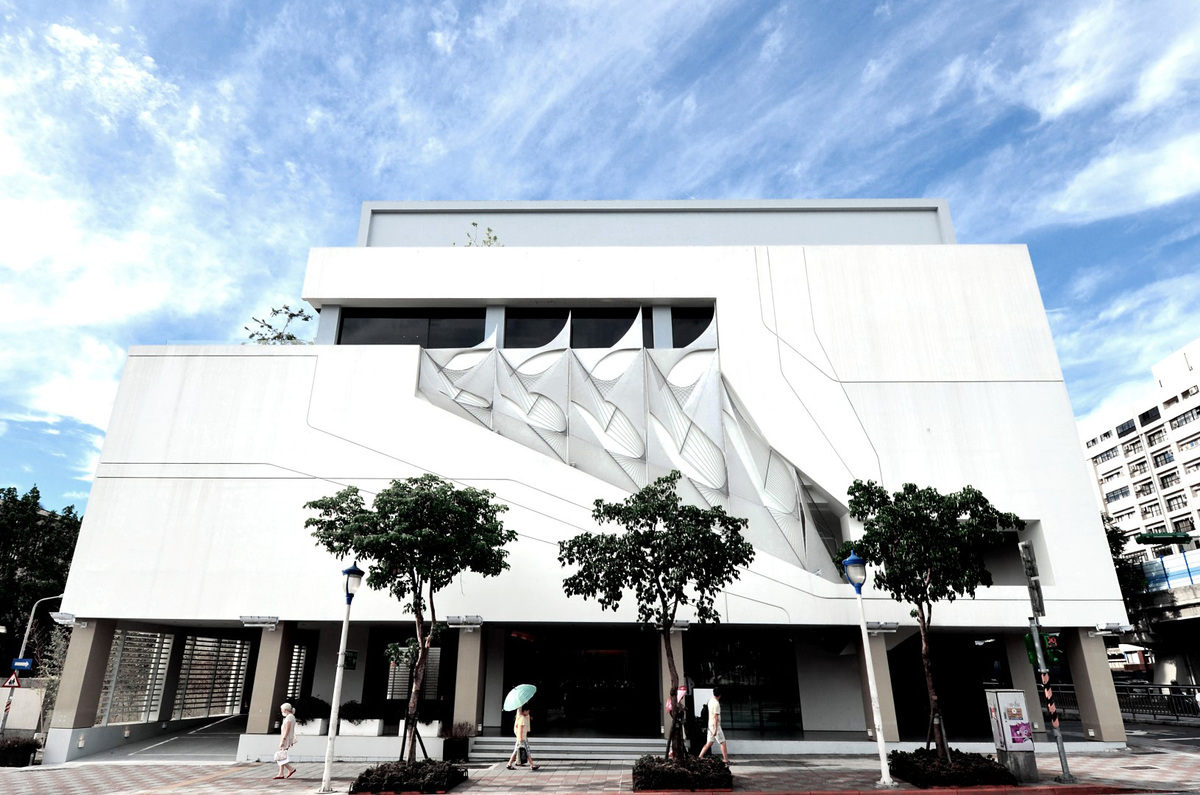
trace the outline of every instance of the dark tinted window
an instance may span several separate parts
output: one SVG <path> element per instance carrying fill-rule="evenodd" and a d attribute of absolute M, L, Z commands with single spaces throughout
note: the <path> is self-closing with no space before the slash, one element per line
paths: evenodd
<path fill-rule="evenodd" d="M 653 348 L 653 311 L 651 306 L 643 307 L 642 323 L 643 348 Z"/>
<path fill-rule="evenodd" d="M 544 346 L 552 341 L 562 330 L 566 323 L 568 310 L 564 308 L 543 309 L 508 307 L 505 311 L 505 333 L 504 346 L 508 348 L 532 348 Z"/>
<path fill-rule="evenodd" d="M 408 309 L 343 309 L 338 344 L 386 344 L 417 345 L 430 348 L 471 347 L 483 342 L 486 310 L 481 307 L 433 309 L 424 308 Z"/>
<path fill-rule="evenodd" d="M 612 348 L 628 332 L 636 319 L 638 307 L 624 307 L 622 308 L 577 308 L 572 310 L 571 319 L 571 348 Z"/>
<path fill-rule="evenodd" d="M 672 325 L 673 347 L 682 348 L 693 342 L 708 328 L 712 321 L 714 313 L 714 306 L 706 307 L 672 307 Z"/>
<path fill-rule="evenodd" d="M 1139 424 L 1144 427 L 1144 426 L 1159 419 L 1161 415 L 1158 407 L 1154 407 L 1146 412 L 1139 415 Z"/>
<path fill-rule="evenodd" d="M 1135 425 L 1134 420 L 1130 419 L 1117 427 L 1118 438 L 1124 437 L 1135 430 Z"/>

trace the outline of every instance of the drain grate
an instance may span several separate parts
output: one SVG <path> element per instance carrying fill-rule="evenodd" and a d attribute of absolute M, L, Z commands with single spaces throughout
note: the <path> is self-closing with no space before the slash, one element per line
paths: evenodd
<path fill-rule="evenodd" d="M 1159 767 L 1152 765 L 1129 765 L 1127 766 L 1122 766 L 1123 769 L 1130 770 L 1157 770 Z"/>

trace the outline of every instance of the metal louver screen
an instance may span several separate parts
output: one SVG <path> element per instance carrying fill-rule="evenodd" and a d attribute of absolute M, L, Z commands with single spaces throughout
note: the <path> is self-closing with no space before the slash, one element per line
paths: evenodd
<path fill-rule="evenodd" d="M 116 630 L 111 647 L 97 711 L 96 725 L 145 722 L 158 720 L 170 652 L 172 637 L 162 633 Z"/>
<path fill-rule="evenodd" d="M 176 719 L 233 714 L 240 712 L 249 659 L 250 641 L 206 637 L 188 636 L 186 640 L 173 714 Z"/>
<path fill-rule="evenodd" d="M 387 698 L 393 700 L 408 700 L 411 692 L 411 684 L 410 667 L 406 665 L 398 666 L 392 662 L 389 669 L 387 692 Z M 429 649 L 421 696 L 424 700 L 437 698 L 441 657 L 441 648 L 434 647 Z"/>
<path fill-rule="evenodd" d="M 294 702 L 299 699 L 303 678 L 307 654 L 307 648 L 302 645 L 293 645 L 287 692 L 287 700 Z"/>

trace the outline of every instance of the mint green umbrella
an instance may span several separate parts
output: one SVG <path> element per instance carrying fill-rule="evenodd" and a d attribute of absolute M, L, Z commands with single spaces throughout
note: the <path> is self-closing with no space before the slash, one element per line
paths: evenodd
<path fill-rule="evenodd" d="M 503 707 L 503 711 L 511 711 L 519 708 L 530 700 L 536 692 L 536 686 L 528 684 L 519 684 L 509 691 L 504 700 Z"/>

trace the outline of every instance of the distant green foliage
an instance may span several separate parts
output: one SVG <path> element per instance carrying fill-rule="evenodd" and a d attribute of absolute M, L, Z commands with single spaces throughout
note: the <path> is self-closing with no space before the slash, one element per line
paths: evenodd
<path fill-rule="evenodd" d="M 314 318 L 304 307 L 293 310 L 287 303 L 278 308 L 272 308 L 266 319 L 252 317 L 253 327 L 248 325 L 243 328 L 249 333 L 249 340 L 257 344 L 283 345 L 288 344 L 310 344 L 310 341 L 299 339 L 289 328 L 293 322 L 308 323 Z"/>
<path fill-rule="evenodd" d="M 487 227 L 481 239 L 477 222 L 471 222 L 472 229 L 466 233 L 467 242 L 465 243 L 465 247 L 503 247 L 498 238 L 491 227 Z"/>
<path fill-rule="evenodd" d="M 72 505 L 59 512 L 45 510 L 40 506 L 40 491 L 34 485 L 22 496 L 14 486 L 0 489 L 0 586 L 0 625 L 7 627 L 7 633 L 0 635 L 0 660 L 6 661 L 17 656 L 31 610 L 38 600 L 63 593 L 81 523 Z M 44 647 L 48 641 L 49 621 L 41 621 L 34 624 L 29 650 Z M 52 610 L 57 609 L 52 602 L 42 604 L 38 612 Z"/>
<path fill-rule="evenodd" d="M 1128 539 L 1124 532 L 1112 520 L 1107 514 L 1102 514 L 1102 520 L 1115 571 L 1127 611 L 1132 615 L 1140 610 L 1148 583 L 1141 565 L 1125 558 L 1124 554 Z"/>
<path fill-rule="evenodd" d="M 1022 530 L 1026 524 L 1014 514 L 1000 512 L 975 488 L 967 485 L 961 491 L 943 495 L 935 489 L 905 484 L 893 495 L 873 481 L 855 480 L 848 491 L 850 515 L 863 523 L 864 533 L 860 538 L 842 545 L 836 559 L 838 567 L 852 549 L 873 565 L 874 586 L 889 593 L 897 601 L 913 604 L 921 636 L 921 650 L 930 704 L 931 724 L 940 757 L 947 758 L 948 750 L 942 729 L 929 652 L 929 631 L 934 603 L 974 595 L 978 587 L 992 585 L 992 577 L 985 565 L 985 554 L 1005 540 L 1004 530 Z"/>

